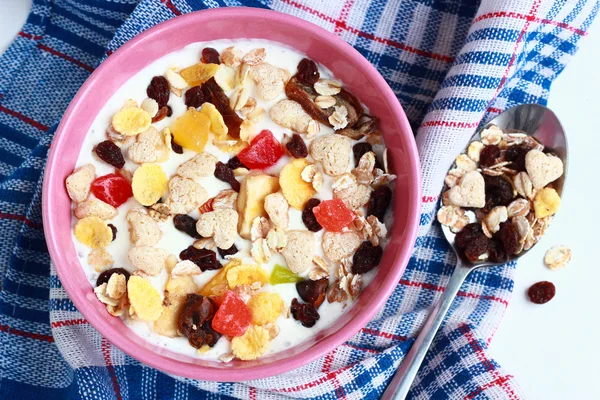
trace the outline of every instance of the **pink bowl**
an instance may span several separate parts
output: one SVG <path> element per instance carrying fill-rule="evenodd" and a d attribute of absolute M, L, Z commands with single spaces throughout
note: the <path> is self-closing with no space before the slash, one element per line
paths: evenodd
<path fill-rule="evenodd" d="M 222 381 L 240 381 L 274 376 L 311 362 L 340 345 L 367 324 L 388 298 L 402 274 L 410 257 L 415 240 L 420 216 L 420 166 L 412 131 L 401 107 L 392 91 L 374 67 L 353 48 L 336 36 L 306 21 L 277 12 L 247 8 L 225 8 L 192 13 L 169 20 L 138 35 L 109 57 L 87 80 L 68 107 L 53 141 L 45 174 L 43 193 L 43 219 L 49 251 L 63 286 L 80 312 L 110 342 L 131 356 L 146 364 L 169 373 L 195 379 Z M 233 366 L 184 356 L 153 345 L 142 340 L 126 327 L 120 319 L 110 316 L 96 297 L 79 263 L 71 237 L 71 207 L 64 185 L 65 179 L 73 170 L 85 135 L 99 111 L 119 87 L 146 65 L 193 42 L 214 40 L 226 38 L 258 38 L 275 40 L 293 47 L 326 66 L 360 98 L 373 113 L 381 119 L 380 126 L 391 154 L 391 162 L 398 177 L 395 192 L 394 208 L 395 218 L 391 242 L 387 248 L 375 279 L 363 292 L 354 306 L 332 327 L 319 333 L 316 337 L 287 351 L 250 362 L 234 362 Z"/>

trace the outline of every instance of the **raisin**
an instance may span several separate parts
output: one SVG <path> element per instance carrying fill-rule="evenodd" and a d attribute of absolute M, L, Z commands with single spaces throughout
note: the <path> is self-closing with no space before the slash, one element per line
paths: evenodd
<path fill-rule="evenodd" d="M 207 64 L 220 64 L 220 57 L 219 53 L 216 49 L 208 47 L 202 50 L 201 62 Z"/>
<path fill-rule="evenodd" d="M 297 158 L 306 158 L 308 155 L 308 151 L 307 147 L 305 143 L 299 134 L 293 134 L 290 140 L 284 145 L 292 157 Z"/>
<path fill-rule="evenodd" d="M 496 263 L 503 263 L 507 261 L 508 257 L 503 247 L 502 243 L 497 240 L 492 240 L 489 247 L 488 254 L 488 261 Z"/>
<path fill-rule="evenodd" d="M 129 272 L 122 268 L 112 268 L 101 273 L 98 277 L 96 282 L 96 286 L 99 286 L 109 281 L 111 276 L 116 273 L 117 274 L 123 274 L 125 277 L 126 281 L 128 280 L 130 276 Z"/>
<path fill-rule="evenodd" d="M 317 198 L 312 198 L 306 202 L 306 204 L 302 213 L 302 220 L 305 225 L 310 231 L 315 232 L 321 231 L 322 227 L 317 220 L 312 209 L 318 206 L 321 202 Z"/>
<path fill-rule="evenodd" d="M 519 144 L 511 146 L 506 150 L 505 155 L 505 161 L 511 161 L 511 167 L 518 171 L 525 171 L 525 157 L 527 153 L 531 150 L 531 147 L 524 143 Z"/>
<path fill-rule="evenodd" d="M 167 108 L 167 112 L 166 116 L 169 117 L 171 117 L 173 113 L 172 108 L 168 105 L 165 107 Z"/>
<path fill-rule="evenodd" d="M 352 273 L 357 274 L 362 274 L 368 272 L 377 266 L 380 262 L 383 254 L 383 250 L 381 246 L 373 246 L 369 241 L 364 241 L 359 247 L 355 253 L 353 257 Z"/>
<path fill-rule="evenodd" d="M 153 116 L 151 122 L 154 123 L 158 122 L 162 120 L 166 117 L 167 117 L 168 110 L 168 106 L 164 106 L 160 108 L 159 109 L 154 117 Z"/>
<path fill-rule="evenodd" d="M 215 252 L 207 249 L 197 249 L 193 246 L 189 246 L 189 247 L 181 252 L 179 256 L 181 260 L 189 260 L 193 262 L 200 267 L 202 271 L 212 270 L 216 270 L 222 268 L 222 266 L 217 260 Z"/>
<path fill-rule="evenodd" d="M 455 243 L 458 248 L 462 249 L 466 248 L 469 243 L 479 237 L 484 236 L 484 234 L 481 225 L 478 223 L 470 223 L 457 233 L 455 237 Z"/>
<path fill-rule="evenodd" d="M 152 79 L 146 91 L 148 97 L 154 99 L 158 103 L 159 107 L 166 106 L 169 100 L 170 94 L 170 87 L 168 82 L 166 78 L 162 76 L 156 76 L 152 78 Z"/>
<path fill-rule="evenodd" d="M 297 80 L 302 83 L 306 85 L 312 86 L 319 80 L 320 76 L 316 63 L 310 59 L 304 58 L 299 63 L 297 67 Z"/>
<path fill-rule="evenodd" d="M 546 303 L 552 299 L 555 295 L 556 291 L 554 284 L 548 281 L 542 281 L 536 283 L 529 288 L 527 292 L 529 298 L 533 303 L 538 304 L 542 304 Z"/>
<path fill-rule="evenodd" d="M 197 239 L 201 239 L 203 237 L 196 231 L 196 226 L 197 220 L 190 216 L 185 214 L 177 214 L 173 219 L 173 221 L 175 228 L 187 234 L 193 238 Z"/>
<path fill-rule="evenodd" d="M 183 148 L 179 144 L 175 143 L 173 134 L 171 134 L 171 147 L 173 151 L 174 152 L 178 154 L 183 154 Z"/>
<path fill-rule="evenodd" d="M 390 188 L 386 186 L 377 189 L 371 193 L 370 199 L 368 203 L 367 212 L 367 216 L 374 215 L 382 222 L 384 218 L 386 211 L 390 205 L 392 197 L 392 192 Z"/>
<path fill-rule="evenodd" d="M 497 159 L 501 156 L 501 151 L 499 147 L 495 145 L 491 145 L 484 147 L 480 154 L 480 158 L 479 162 L 481 167 L 484 168 L 490 167 L 497 164 Z"/>
<path fill-rule="evenodd" d="M 179 332 L 188 338 L 189 344 L 196 348 L 201 348 L 204 344 L 211 347 L 215 345 L 221 335 L 213 330 L 211 326 L 212 319 L 215 314 L 216 308 L 212 301 L 206 297 L 193 293 L 187 295 L 185 301 L 177 318 L 177 327 Z"/>
<path fill-rule="evenodd" d="M 305 327 L 309 328 L 315 325 L 317 320 L 319 320 L 320 316 L 317 310 L 313 304 L 309 303 L 300 304 L 295 297 L 292 301 L 290 309 L 292 315 L 294 319 L 299 321 Z"/>
<path fill-rule="evenodd" d="M 229 98 L 212 77 L 202 85 L 202 91 L 204 95 L 205 101 L 212 103 L 223 117 L 224 122 L 228 128 L 228 135 L 235 139 L 239 138 L 241 124 L 243 121 L 238 115 L 236 111 L 231 108 Z"/>
<path fill-rule="evenodd" d="M 325 298 L 328 286 L 329 286 L 329 278 L 323 278 L 315 281 L 311 280 L 307 280 L 301 281 L 296 283 L 296 288 L 299 295 L 304 302 L 310 303 L 314 305 L 314 307 L 318 309 L 323 302 Z"/>
<path fill-rule="evenodd" d="M 366 142 L 359 142 L 354 145 L 352 149 L 356 165 L 358 162 L 363 155 L 371 151 L 372 151 L 372 145 Z"/>
<path fill-rule="evenodd" d="M 232 169 L 225 164 L 221 162 L 217 162 L 214 174 L 215 177 L 220 180 L 230 184 L 232 189 L 239 193 L 240 187 L 240 183 L 236 180 Z"/>
<path fill-rule="evenodd" d="M 488 212 L 494 207 L 503 205 L 506 206 L 512 202 L 514 193 L 512 184 L 506 179 L 500 176 L 494 176 L 484 175 L 486 202 L 484 211 Z"/>
<path fill-rule="evenodd" d="M 469 261 L 473 263 L 479 261 L 479 257 L 488 252 L 490 246 L 491 240 L 484 235 L 483 235 L 473 239 L 473 240 L 468 243 L 464 250 L 464 254 Z"/>
<path fill-rule="evenodd" d="M 218 248 L 218 252 L 221 257 L 224 258 L 227 256 L 236 254 L 238 251 L 238 250 L 234 243 L 230 248 L 226 249 L 224 249 Z"/>
<path fill-rule="evenodd" d="M 112 224 L 108 224 L 108 227 L 111 229 L 112 233 L 112 241 L 116 240 L 117 234 L 117 230 L 116 226 Z"/>
<path fill-rule="evenodd" d="M 201 86 L 194 86 L 189 89 L 185 92 L 184 99 L 185 105 L 188 107 L 199 108 L 202 104 L 206 102 L 206 100 L 203 92 Z"/>
<path fill-rule="evenodd" d="M 502 243 L 505 252 L 509 255 L 513 255 L 517 253 L 521 248 L 519 238 L 519 234 L 517 230 L 511 222 L 505 222 L 500 224 L 500 229 L 493 236 Z"/>
<path fill-rule="evenodd" d="M 244 168 L 248 169 L 240 160 L 237 156 L 235 156 L 228 160 L 228 161 L 226 165 L 232 170 L 234 170 L 238 168 Z"/>
<path fill-rule="evenodd" d="M 120 148 L 116 144 L 109 140 L 106 140 L 97 144 L 94 150 L 97 156 L 103 161 L 107 163 L 116 168 L 122 168 L 125 164 L 125 160 L 122 153 Z"/>

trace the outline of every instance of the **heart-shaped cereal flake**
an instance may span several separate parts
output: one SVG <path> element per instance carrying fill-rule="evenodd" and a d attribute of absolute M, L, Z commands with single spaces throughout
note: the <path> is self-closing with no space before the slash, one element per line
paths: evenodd
<path fill-rule="evenodd" d="M 540 189 L 559 178 L 562 175 L 564 170 L 562 161 L 558 157 L 544 153 L 538 150 L 531 150 L 526 154 L 525 161 L 525 166 L 531 180 L 535 189 Z"/>
<path fill-rule="evenodd" d="M 461 179 L 458 185 L 452 187 L 449 191 L 449 200 L 454 205 L 462 207 L 467 207 L 480 208 L 485 206 L 485 185 L 483 177 L 478 171 L 472 171 L 465 174 Z"/>

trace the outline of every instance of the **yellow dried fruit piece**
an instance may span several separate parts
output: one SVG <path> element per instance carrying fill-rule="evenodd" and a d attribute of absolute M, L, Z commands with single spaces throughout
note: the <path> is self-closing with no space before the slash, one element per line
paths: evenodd
<path fill-rule="evenodd" d="M 208 140 L 211 125 L 211 121 L 205 113 L 202 113 L 193 108 L 189 108 L 186 112 L 175 121 L 171 129 L 175 142 L 181 146 L 199 153 L 203 152 L 205 146 Z"/>
<path fill-rule="evenodd" d="M 204 296 L 218 296 L 222 295 L 229 289 L 226 277 L 228 271 L 231 269 L 241 265 L 241 261 L 234 259 L 227 264 L 209 281 L 205 285 L 201 290 L 200 294 Z"/>
<path fill-rule="evenodd" d="M 257 358 L 264 354 L 268 348 L 270 337 L 268 330 L 260 326 L 253 325 L 249 327 L 243 336 L 235 337 L 232 340 L 231 345 L 234 356 L 241 360 L 252 360 Z"/>
<path fill-rule="evenodd" d="M 146 163 L 137 168 L 134 173 L 132 180 L 132 189 L 134 197 L 139 203 L 145 206 L 149 206 L 155 204 L 162 196 L 166 192 L 168 185 L 168 180 L 166 175 L 160 165 L 152 163 Z"/>
<path fill-rule="evenodd" d="M 214 141 L 214 145 L 220 150 L 227 153 L 233 153 L 238 154 L 240 151 L 248 146 L 248 143 L 242 140 L 237 139 L 227 135 Z"/>
<path fill-rule="evenodd" d="M 177 323 L 179 312 L 186 298 L 182 296 L 173 296 L 169 295 L 167 304 L 164 308 L 159 318 L 154 323 L 154 331 L 160 335 L 173 338 L 178 336 L 177 331 Z"/>
<path fill-rule="evenodd" d="M 185 297 L 187 294 L 197 292 L 198 288 L 192 276 L 188 275 L 184 275 L 186 276 L 170 277 L 166 284 L 165 289 L 169 294 L 169 298 L 178 297 Z"/>
<path fill-rule="evenodd" d="M 127 136 L 133 136 L 145 131 L 150 127 L 151 121 L 150 115 L 144 110 L 136 106 L 137 107 L 126 107 L 117 112 L 112 119 L 112 127 L 121 134 Z"/>
<path fill-rule="evenodd" d="M 240 265 L 231 268 L 227 271 L 226 276 L 227 281 L 230 288 L 233 288 L 237 286 L 246 284 L 249 285 L 259 281 L 263 285 L 267 283 L 269 279 L 268 273 L 262 268 L 256 265 Z"/>
<path fill-rule="evenodd" d="M 555 189 L 549 188 L 544 188 L 537 193 L 535 197 L 534 202 L 535 218 L 542 218 L 553 215 L 557 212 L 560 207 L 561 200 L 558 194 Z"/>
<path fill-rule="evenodd" d="M 142 320 L 151 321 L 157 321 L 163 311 L 163 301 L 159 293 L 151 284 L 148 280 L 138 276 L 131 276 L 128 281 L 127 288 L 128 297 L 131 307 L 136 315 Z"/>
<path fill-rule="evenodd" d="M 210 130 L 218 137 L 224 137 L 228 132 L 228 128 L 224 122 L 223 117 L 213 104 L 207 102 L 202 104 L 200 112 L 204 114 L 209 118 L 210 122 Z"/>
<path fill-rule="evenodd" d="M 264 208 L 265 197 L 270 194 L 277 192 L 279 189 L 279 180 L 275 177 L 259 172 L 252 172 L 242 181 L 237 200 L 237 209 L 239 214 L 238 229 L 240 236 L 246 239 L 252 238 L 250 233 L 252 224 L 256 217 L 266 217 L 267 214 Z"/>
<path fill-rule="evenodd" d="M 219 64 L 211 64 L 199 63 L 186 68 L 180 71 L 180 74 L 190 86 L 197 86 L 207 81 L 215 75 L 219 68 Z"/>
<path fill-rule="evenodd" d="M 264 325 L 270 323 L 275 322 L 281 314 L 284 306 L 284 302 L 279 294 L 272 292 L 260 292 L 255 295 L 249 300 L 248 305 L 252 314 L 252 323 L 256 325 Z"/>
<path fill-rule="evenodd" d="M 112 231 L 105 221 L 95 216 L 91 216 L 79 220 L 74 227 L 74 233 L 76 238 L 85 245 L 92 248 L 101 248 L 105 247 L 112 242 Z"/>
<path fill-rule="evenodd" d="M 281 186 L 282 192 L 285 198 L 292 207 L 299 210 L 303 210 L 306 202 L 314 196 L 316 192 L 311 182 L 307 182 L 303 180 L 301 175 L 304 168 L 311 164 L 305 159 L 295 159 L 281 170 L 279 178 L 279 185 Z"/>

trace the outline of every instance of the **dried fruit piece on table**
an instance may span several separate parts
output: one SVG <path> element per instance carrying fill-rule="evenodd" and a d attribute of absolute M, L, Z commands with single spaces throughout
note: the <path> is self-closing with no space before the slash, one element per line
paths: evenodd
<path fill-rule="evenodd" d="M 302 304 L 297 299 L 293 299 L 291 305 L 290 310 L 292 315 L 294 319 L 298 320 L 303 326 L 309 328 L 315 325 L 318 320 L 320 319 L 320 315 L 314 305 L 310 303 L 306 303 Z"/>
<path fill-rule="evenodd" d="M 202 63 L 211 64 L 220 64 L 220 57 L 219 53 L 216 49 L 208 47 L 202 50 L 201 55 L 201 61 Z"/>
<path fill-rule="evenodd" d="M 159 293 L 151 284 L 148 280 L 138 276 L 131 276 L 128 281 L 127 286 L 127 290 L 130 307 L 138 318 L 147 321 L 154 321 L 159 318 L 163 310 L 162 299 Z"/>
<path fill-rule="evenodd" d="M 104 220 L 108 220 L 113 218 L 117 216 L 118 212 L 114 207 L 102 201 L 95 198 L 91 198 L 91 199 L 78 203 L 74 209 L 74 214 L 78 219 L 84 218 L 90 216 L 95 216 Z"/>
<path fill-rule="evenodd" d="M 146 91 L 148 97 L 155 100 L 158 104 L 159 107 L 163 107 L 167 105 L 170 95 L 170 87 L 168 82 L 166 78 L 162 76 L 156 76 L 152 78 L 152 79 Z"/>
<path fill-rule="evenodd" d="M 264 325 L 275 322 L 281 314 L 284 306 L 284 302 L 279 294 L 272 292 L 261 292 L 252 296 L 248 302 L 248 306 L 252 315 L 252 323 L 255 325 Z"/>
<path fill-rule="evenodd" d="M 185 214 L 178 214 L 174 216 L 173 221 L 175 228 L 180 231 L 185 233 L 191 237 L 197 239 L 201 239 L 202 237 L 196 230 L 196 226 L 197 220 L 190 216 Z"/>
<path fill-rule="evenodd" d="M 302 220 L 305 225 L 309 230 L 313 232 L 319 232 L 322 228 L 314 213 L 314 208 L 320 205 L 321 201 L 319 199 L 313 198 L 306 202 L 304 209 L 302 213 Z"/>
<path fill-rule="evenodd" d="M 392 196 L 392 192 L 390 188 L 386 186 L 384 186 L 375 190 L 371 193 L 370 198 L 367 209 L 367 216 L 373 215 L 383 222 L 384 217 L 387 210 L 391 202 Z"/>
<path fill-rule="evenodd" d="M 223 118 L 224 121 L 228 129 L 228 136 L 234 139 L 238 139 L 240 136 L 240 127 L 243 121 L 238 115 L 230 106 L 228 97 L 220 86 L 216 82 L 214 79 L 209 79 L 206 83 L 201 86 L 206 100 L 214 105 Z"/>
<path fill-rule="evenodd" d="M 255 265 L 240 265 L 230 268 L 226 273 L 226 279 L 229 286 L 232 289 L 240 285 L 250 285 L 256 282 L 260 282 L 261 286 L 267 283 L 269 279 L 269 276 L 265 270 L 259 266 Z"/>
<path fill-rule="evenodd" d="M 209 298 L 193 293 L 187 295 L 177 319 L 177 326 L 178 332 L 187 337 L 189 344 L 198 349 L 206 345 L 210 347 L 214 346 L 222 335 L 213 330 L 211 324 L 216 308 Z"/>
<path fill-rule="evenodd" d="M 211 123 L 210 129 L 218 138 L 225 137 L 228 133 L 228 128 L 224 121 L 223 117 L 217 109 L 212 103 L 207 102 L 202 104 L 200 112 L 206 115 L 209 119 Z"/>
<path fill-rule="evenodd" d="M 326 258 L 333 262 L 339 262 L 348 257 L 352 256 L 361 244 L 361 237 L 355 232 L 349 231 L 351 232 L 325 232 L 322 241 L 322 247 Z"/>
<path fill-rule="evenodd" d="M 211 124 L 209 117 L 205 114 L 190 107 L 186 112 L 175 121 L 172 127 L 172 133 L 175 141 L 184 148 L 195 151 L 199 153 L 203 152 L 205 146 L 208 140 Z"/>
<path fill-rule="evenodd" d="M 563 164 L 561 159 L 557 157 L 538 150 L 531 150 L 526 154 L 525 161 L 526 169 L 535 189 L 540 189 L 559 178 L 563 173 L 564 169 Z"/>
<path fill-rule="evenodd" d="M 135 170 L 132 180 L 131 187 L 135 199 L 141 204 L 145 206 L 150 206 L 157 202 L 163 195 L 166 191 L 168 186 L 168 180 L 166 175 L 160 165 L 151 163 L 143 164 Z"/>
<path fill-rule="evenodd" d="M 302 172 L 310 163 L 305 159 L 294 159 L 292 162 L 284 166 L 280 172 L 279 181 L 283 195 L 289 204 L 294 208 L 299 210 L 303 210 L 306 202 L 314 196 L 316 192 L 312 184 L 313 183 L 305 182 L 302 178 Z"/>
<path fill-rule="evenodd" d="M 66 178 L 65 184 L 69 196 L 75 203 L 79 203 L 87 199 L 89 195 L 91 185 L 95 177 L 95 168 L 91 163 L 77 168 Z"/>
<path fill-rule="evenodd" d="M 193 86 L 186 91 L 184 97 L 184 102 L 187 107 L 198 108 L 202 106 L 202 104 L 206 102 L 201 86 Z"/>
<path fill-rule="evenodd" d="M 342 200 L 336 199 L 331 200 L 324 200 L 312 210 L 319 224 L 328 231 L 333 232 L 338 232 L 349 225 L 354 220 L 355 214 L 346 206 Z"/>
<path fill-rule="evenodd" d="M 224 208 L 225 209 L 217 209 L 211 212 L 201 214 L 196 225 L 196 229 L 201 236 L 206 237 L 213 237 L 216 246 L 220 248 L 228 248 L 232 246 L 237 236 L 238 214 L 236 210 Z"/>
<path fill-rule="evenodd" d="M 261 356 L 267 351 L 270 338 L 268 330 L 260 326 L 250 326 L 243 336 L 233 338 L 231 344 L 232 352 L 234 356 L 241 360 L 253 360 Z"/>
<path fill-rule="evenodd" d="M 188 260 L 194 262 L 202 271 L 222 269 L 222 266 L 219 262 L 216 257 L 216 253 L 208 249 L 197 249 L 192 245 L 187 248 L 181 252 L 179 256 L 181 260 Z"/>
<path fill-rule="evenodd" d="M 352 273 L 357 274 L 363 274 L 370 271 L 374 268 L 379 265 L 381 258 L 383 254 L 383 249 L 379 246 L 374 246 L 369 242 L 365 240 L 359 247 L 353 257 Z"/>
<path fill-rule="evenodd" d="M 312 86 L 319 80 L 320 76 L 316 63 L 310 59 L 304 58 L 299 63 L 297 67 L 297 72 L 296 77 L 299 82 L 305 85 Z"/>
<path fill-rule="evenodd" d="M 323 165 L 323 170 L 327 175 L 336 176 L 345 173 L 350 163 L 351 147 L 351 143 L 349 139 L 343 136 L 335 134 L 328 134 L 330 135 L 321 136 L 315 139 L 311 142 L 309 151 L 314 160 L 319 162 Z"/>
<path fill-rule="evenodd" d="M 280 142 L 276 140 L 272 133 L 268 130 L 263 130 L 251 141 L 250 145 L 241 151 L 238 155 L 239 160 L 246 166 L 251 169 L 263 169 L 273 165 L 283 156 L 283 150 Z"/>
<path fill-rule="evenodd" d="M 529 298 L 533 303 L 538 304 L 544 304 L 548 302 L 555 296 L 556 290 L 554 284 L 548 281 L 542 281 L 536 283 L 529 288 L 527 293 Z"/>
<path fill-rule="evenodd" d="M 216 178 L 224 182 L 229 183 L 233 190 L 239 192 L 241 187 L 234 174 L 232 169 L 225 164 L 221 162 L 217 162 L 215 168 L 214 174 Z"/>
<path fill-rule="evenodd" d="M 99 248 L 108 246 L 112 241 L 112 231 L 108 226 L 105 221 L 97 217 L 85 217 L 77 222 L 74 228 L 75 237 L 83 244 L 91 248 Z"/>
<path fill-rule="evenodd" d="M 240 236 L 246 239 L 250 239 L 250 232 L 252 223 L 256 217 L 263 217 L 267 216 L 264 206 L 266 196 L 279 190 L 279 182 L 278 178 L 262 173 L 253 171 L 245 177 L 242 182 L 239 194 L 237 200 L 237 209 L 240 213 L 239 220 L 238 229 Z"/>
<path fill-rule="evenodd" d="M 291 138 L 285 145 L 286 148 L 292 157 L 297 158 L 306 158 L 308 155 L 308 149 L 302 137 L 298 134 L 293 134 Z"/>
<path fill-rule="evenodd" d="M 292 272 L 301 274 L 305 272 L 311 267 L 315 252 L 315 235 L 313 232 L 301 230 L 293 230 L 287 232 L 287 244 L 281 253 L 284 257 L 288 267 Z"/>
<path fill-rule="evenodd" d="M 558 194 L 555 189 L 546 187 L 540 190 L 535 196 L 534 203 L 535 217 L 539 219 L 554 215 L 558 210 L 560 208 L 561 200 Z"/>
<path fill-rule="evenodd" d="M 148 246 L 155 246 L 162 237 L 162 232 L 157 222 L 154 221 L 151 217 L 141 210 L 137 209 L 130 209 L 126 215 L 126 219 L 129 224 L 130 240 L 134 246 L 139 246 L 143 245 Z"/>
<path fill-rule="evenodd" d="M 273 269 L 270 276 L 269 283 L 272 285 L 282 284 L 289 283 L 295 283 L 304 279 L 295 274 L 289 269 L 278 264 L 276 264 Z"/>
<path fill-rule="evenodd" d="M 144 110 L 136 106 L 134 107 L 125 107 L 118 111 L 112 118 L 112 128 L 124 136 L 133 136 L 145 131 L 150 127 L 151 121 L 150 115 Z"/>
<path fill-rule="evenodd" d="M 94 149 L 94 151 L 99 158 L 103 161 L 116 168 L 122 168 L 125 164 L 125 160 L 122 153 L 120 148 L 110 140 L 106 140 L 99 143 Z"/>
<path fill-rule="evenodd" d="M 99 286 L 105 283 L 107 284 L 109 282 L 110 278 L 113 274 L 120 274 L 124 275 L 126 280 L 128 280 L 130 276 L 129 272 L 122 268 L 115 268 L 105 271 L 99 275 L 96 281 L 96 286 Z"/>
<path fill-rule="evenodd" d="M 227 291 L 224 295 L 221 303 L 212 320 L 212 328 L 219 333 L 232 337 L 242 336 L 246 332 L 252 321 L 252 315 L 250 310 L 241 298 L 231 291 Z"/>
<path fill-rule="evenodd" d="M 296 283 L 296 288 L 301 299 L 308 303 L 314 304 L 314 307 L 318 309 L 325 299 L 329 282 L 329 278 L 324 278 L 317 280 L 306 280 Z"/>
<path fill-rule="evenodd" d="M 544 262 L 546 266 L 552 270 L 555 270 L 563 268 L 570 262 L 572 255 L 572 251 L 567 247 L 562 245 L 554 246 L 547 251 L 544 258 Z"/>
<path fill-rule="evenodd" d="M 218 64 L 197 63 L 197 64 L 191 66 L 183 69 L 180 72 L 181 77 L 186 81 L 189 86 L 196 86 L 200 85 L 204 83 L 213 77 L 219 68 Z"/>

